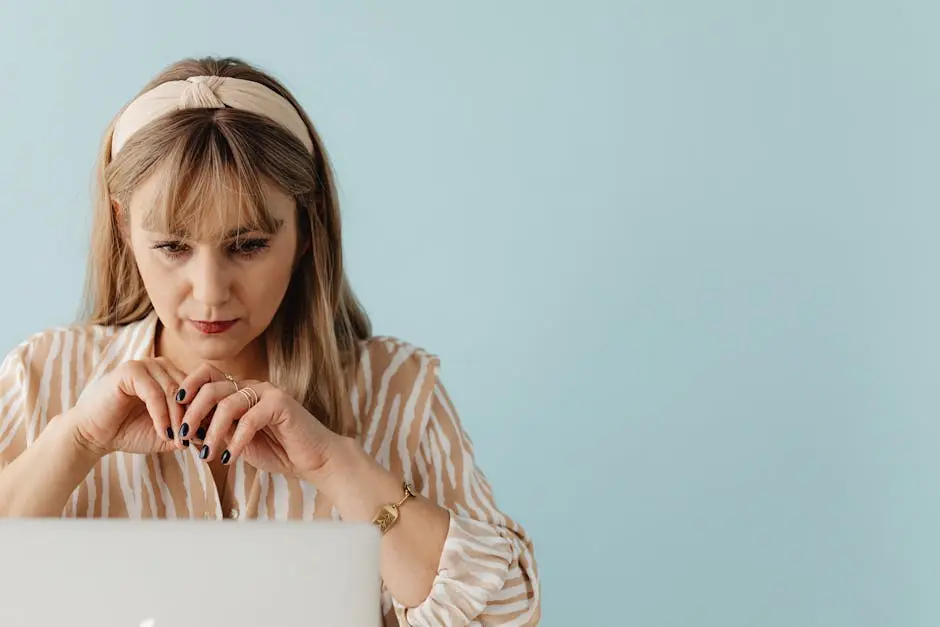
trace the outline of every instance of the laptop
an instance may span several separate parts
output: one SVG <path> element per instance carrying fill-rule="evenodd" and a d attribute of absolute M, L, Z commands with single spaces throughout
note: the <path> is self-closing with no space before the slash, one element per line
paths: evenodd
<path fill-rule="evenodd" d="M 202 627 L 315 626 L 374 627 L 381 626 L 379 556 L 380 533 L 373 525 L 332 521 L 313 522 L 225 521 L 153 521 L 74 519 L 0 519 L 0 624 L 4 627 Z"/>

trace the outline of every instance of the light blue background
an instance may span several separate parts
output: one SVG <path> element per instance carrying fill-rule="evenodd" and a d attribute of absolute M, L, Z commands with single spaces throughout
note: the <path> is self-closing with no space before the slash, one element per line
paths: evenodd
<path fill-rule="evenodd" d="M 233 54 L 270 68 L 295 91 L 316 122 L 334 159 L 343 195 L 350 275 L 381 333 L 394 334 L 442 355 L 445 377 L 502 505 L 533 533 L 543 576 L 545 625 L 744 626 L 940 625 L 940 466 L 933 380 L 938 364 L 936 267 L 940 82 L 937 3 L 925 1 L 832 1 L 464 2 L 248 2 L 7 2 L 0 5 L 0 227 L 6 282 L 0 345 L 8 349 L 28 333 L 72 319 L 83 279 L 91 166 L 102 129 L 117 109 L 156 71 L 182 55 Z"/>

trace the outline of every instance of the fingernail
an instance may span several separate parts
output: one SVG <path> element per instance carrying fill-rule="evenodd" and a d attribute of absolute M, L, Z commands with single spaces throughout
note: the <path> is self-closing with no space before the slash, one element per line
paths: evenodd
<path fill-rule="evenodd" d="M 196 432 L 196 438 L 201 440 L 205 439 L 206 434 L 206 430 L 202 427 L 199 427 Z"/>
<path fill-rule="evenodd" d="M 228 464 L 231 458 L 231 456 L 230 452 L 226 449 L 221 456 L 221 463 L 224 465 Z"/>
<path fill-rule="evenodd" d="M 201 450 L 199 455 L 201 460 L 206 460 L 209 454 L 209 447 L 208 445 L 204 445 Z"/>
<path fill-rule="evenodd" d="M 181 442 L 184 447 L 189 447 L 190 445 L 190 441 L 188 440 L 182 440 Z"/>
<path fill-rule="evenodd" d="M 179 390 L 176 396 L 176 401 L 178 402 L 182 402 L 185 398 L 186 393 L 184 389 L 179 389 Z"/>
<path fill-rule="evenodd" d="M 167 427 L 166 432 L 167 438 L 171 440 L 173 440 L 174 436 L 172 427 Z"/>
<path fill-rule="evenodd" d="M 188 434 L 190 429 L 188 424 L 187 423 L 183 423 L 180 428 L 179 433 L 181 437 L 186 437 Z"/>

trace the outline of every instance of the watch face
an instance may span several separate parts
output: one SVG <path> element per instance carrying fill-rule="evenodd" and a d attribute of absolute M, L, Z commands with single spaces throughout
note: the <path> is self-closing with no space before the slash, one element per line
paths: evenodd
<path fill-rule="evenodd" d="M 385 505 L 373 521 L 384 533 L 389 527 L 397 521 L 399 514 L 397 508 L 393 505 Z"/>

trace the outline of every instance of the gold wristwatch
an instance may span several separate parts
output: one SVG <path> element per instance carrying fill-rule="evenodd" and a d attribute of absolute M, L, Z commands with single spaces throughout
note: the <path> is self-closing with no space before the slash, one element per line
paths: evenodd
<path fill-rule="evenodd" d="M 379 529 L 383 535 L 396 524 L 399 518 L 400 508 L 408 499 L 417 497 L 418 495 L 413 485 L 409 482 L 405 481 L 403 484 L 404 496 L 396 503 L 390 503 L 383 506 L 379 511 L 372 521 Z"/>

